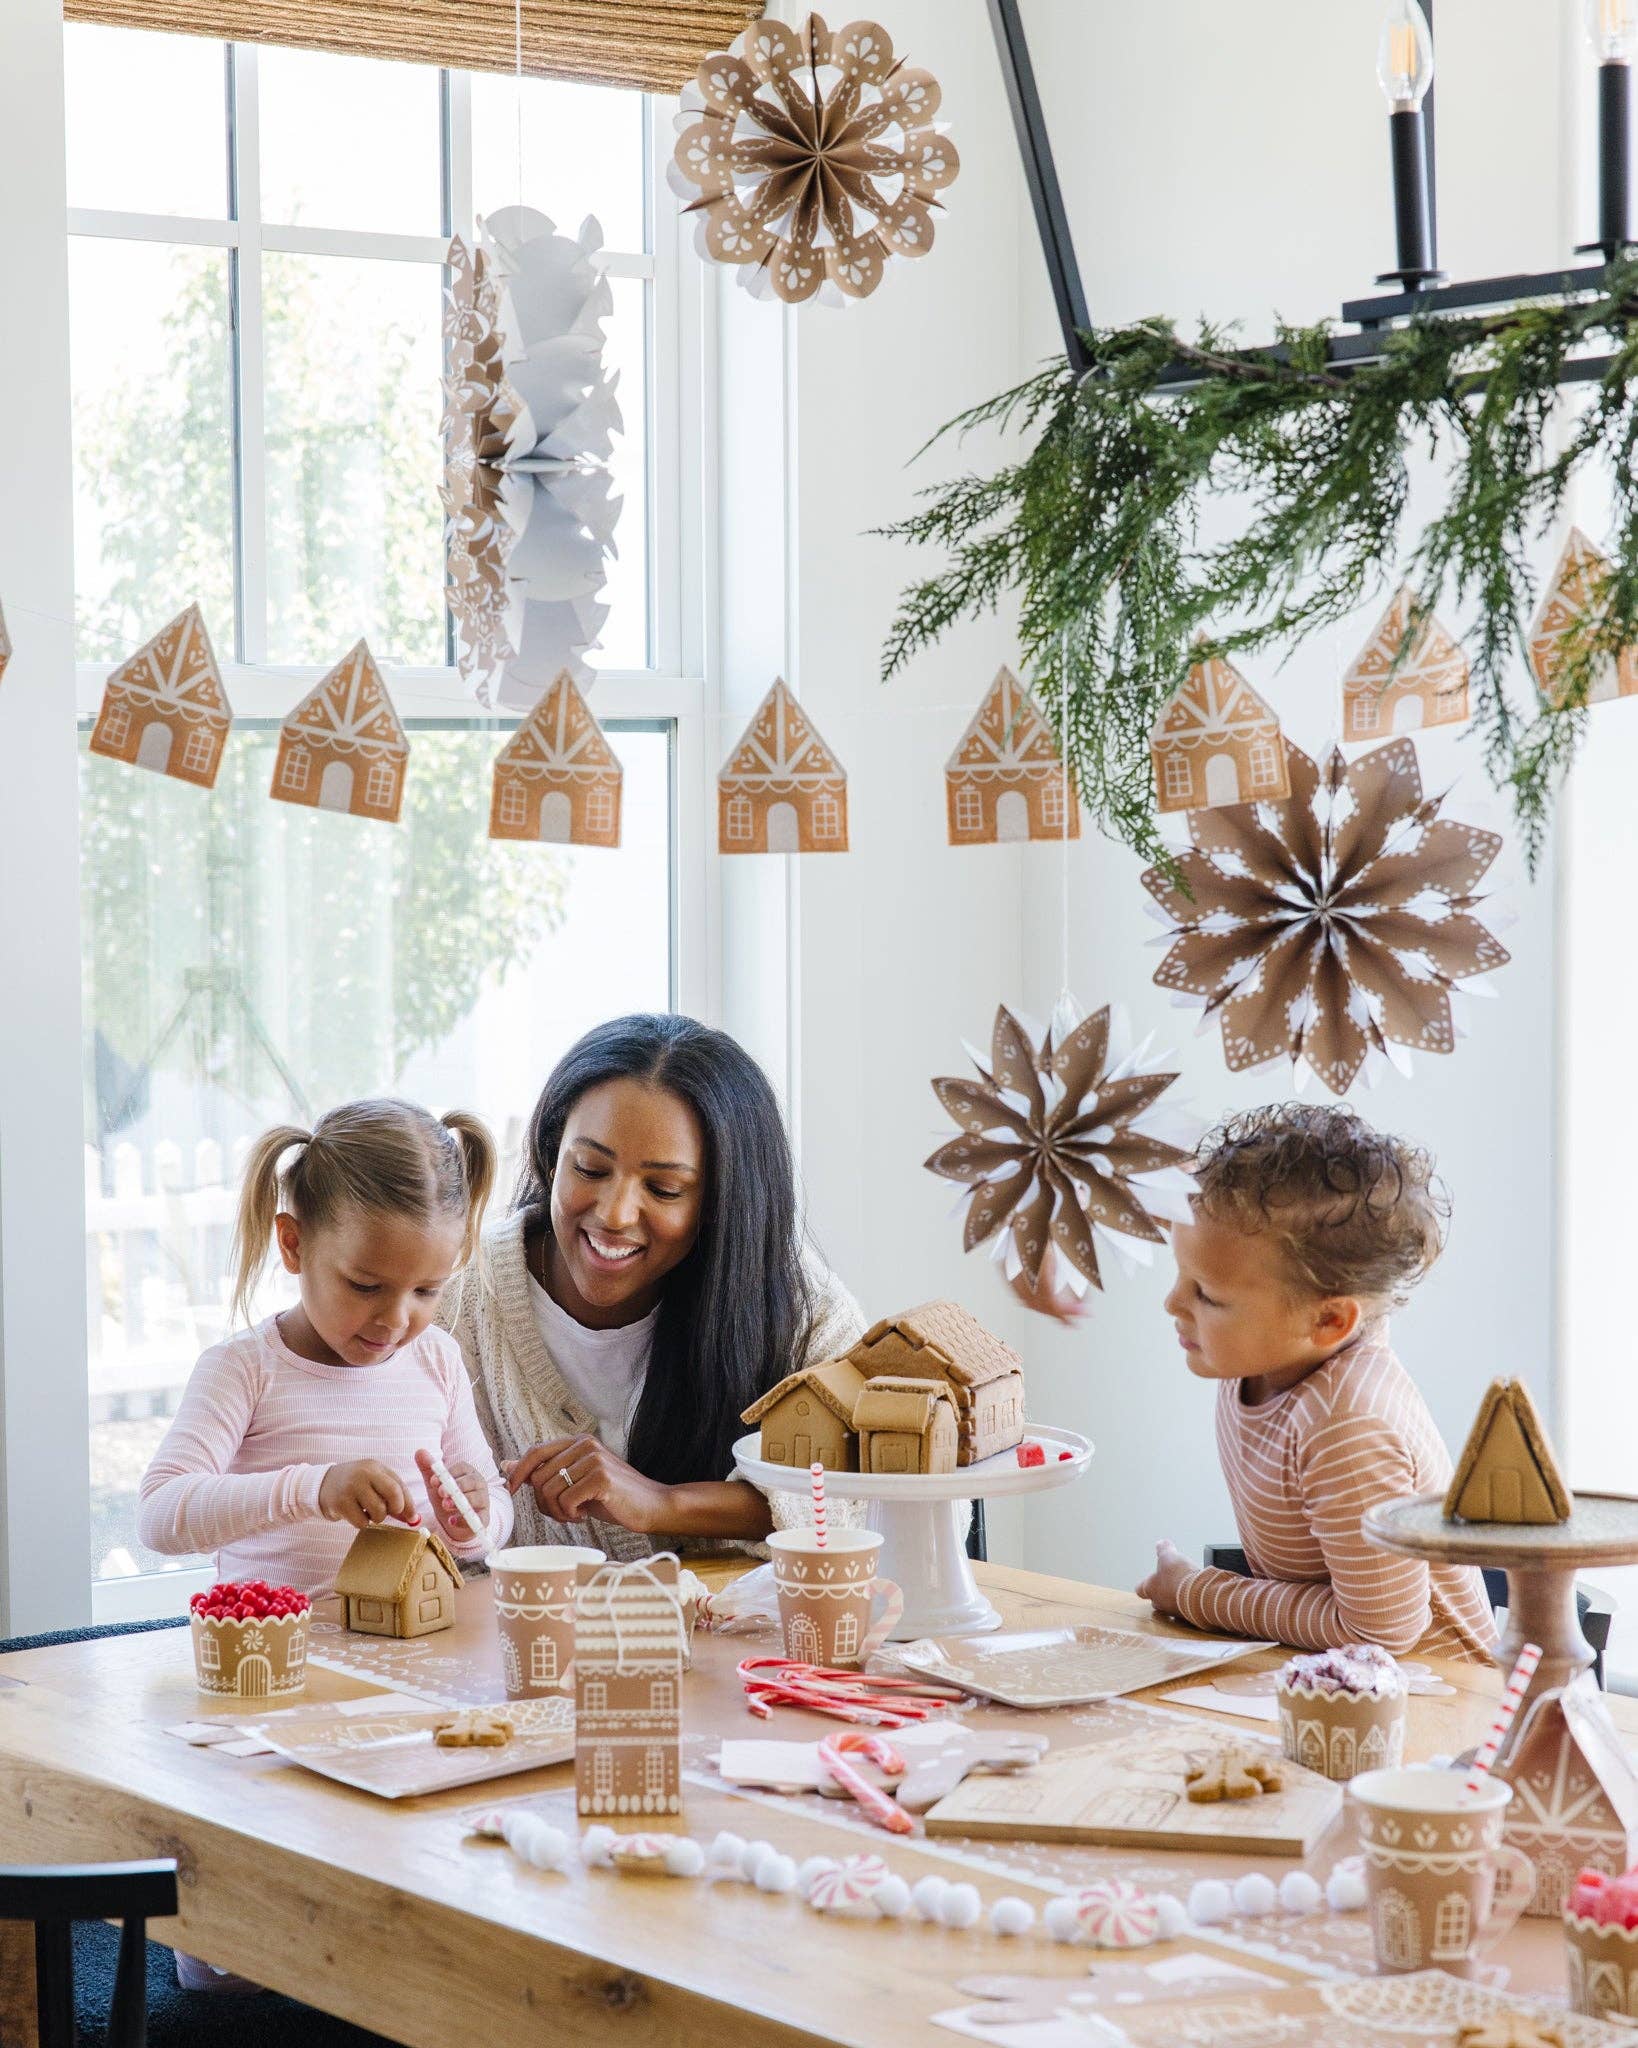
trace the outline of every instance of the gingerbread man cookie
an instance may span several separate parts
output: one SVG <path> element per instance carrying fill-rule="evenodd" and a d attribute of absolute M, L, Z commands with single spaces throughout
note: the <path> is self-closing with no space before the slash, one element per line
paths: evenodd
<path fill-rule="evenodd" d="M 1285 1781 L 1279 1762 L 1259 1751 L 1227 1748 L 1187 1773 L 1187 1797 L 1190 1802 L 1204 1804 L 1243 1800 L 1283 1790 Z"/>
<path fill-rule="evenodd" d="M 1564 2036 L 1557 2026 L 1524 2014 L 1501 2014 L 1484 2021 L 1467 2023 L 1459 2028 L 1456 2048 L 1564 2048 Z"/>
<path fill-rule="evenodd" d="M 472 1747 L 503 1747 L 511 1740 L 514 1730 L 512 1722 L 505 1715 L 485 1710 L 472 1710 L 458 1715 L 437 1727 L 433 1736 L 437 1746 L 449 1748 Z"/>

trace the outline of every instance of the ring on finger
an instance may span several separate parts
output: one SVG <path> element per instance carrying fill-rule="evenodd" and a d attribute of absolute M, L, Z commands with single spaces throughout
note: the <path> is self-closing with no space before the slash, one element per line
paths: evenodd
<path fill-rule="evenodd" d="M 557 1475 L 565 1487 L 570 1486 L 574 1483 L 572 1475 L 567 1467 L 560 1467 Z"/>

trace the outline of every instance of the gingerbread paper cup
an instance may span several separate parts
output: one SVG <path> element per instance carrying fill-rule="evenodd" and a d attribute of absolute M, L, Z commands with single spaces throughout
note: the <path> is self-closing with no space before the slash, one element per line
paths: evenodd
<path fill-rule="evenodd" d="M 298 1694 L 305 1687 L 310 1615 L 310 1609 L 297 1614 L 239 1620 L 194 1612 L 190 1619 L 198 1690 L 204 1693 L 254 1699 Z"/>
<path fill-rule="evenodd" d="M 557 1695 L 572 1688 L 575 1634 L 574 1603 L 579 1564 L 603 1564 L 604 1552 L 584 1546 L 525 1546 L 500 1551 L 489 1560 L 495 1611 L 499 1627 L 506 1696 L 513 1700 Z"/>
<path fill-rule="evenodd" d="M 1502 1842 L 1503 1819 L 1513 1788 L 1491 1776 L 1473 1796 L 1466 1793 L 1461 1772 L 1385 1768 L 1354 1778 L 1348 1794 L 1357 1805 L 1377 1968 L 1387 1975 L 1436 1968 L 1469 1977 L 1481 1956 L 1512 1929 L 1528 1905 L 1535 1882 L 1530 1859 Z"/>
<path fill-rule="evenodd" d="M 1333 1781 L 1346 1782 L 1364 1772 L 1400 1766 L 1403 1762 L 1408 1695 L 1403 1690 L 1388 1697 L 1331 1692 L 1282 1679 L 1277 1697 L 1283 1754 L 1290 1760 Z"/>
<path fill-rule="evenodd" d="M 1601 2019 L 1638 2019 L 1638 1929 L 1600 1922 L 1567 1909 L 1564 1916 L 1568 1986 L 1571 2006 L 1578 2013 Z"/>
<path fill-rule="evenodd" d="M 903 1613 L 903 1595 L 894 1583 L 875 1577 L 883 1539 L 879 1532 L 832 1527 L 822 1548 L 812 1527 L 780 1531 L 769 1537 L 778 1595 L 785 1654 L 792 1661 L 829 1666 L 860 1666 L 879 1648 Z M 872 1626 L 871 1611 L 877 1591 L 885 1596 L 884 1610 Z"/>

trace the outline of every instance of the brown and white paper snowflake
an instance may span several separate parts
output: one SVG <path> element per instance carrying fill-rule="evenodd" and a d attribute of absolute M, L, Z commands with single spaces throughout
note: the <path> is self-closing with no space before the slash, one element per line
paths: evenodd
<path fill-rule="evenodd" d="M 849 298 L 864 298 L 879 286 L 891 256 L 918 257 L 931 249 L 938 196 L 960 172 L 957 152 L 933 122 L 942 96 L 934 77 L 895 58 L 891 39 L 877 23 L 858 20 L 833 33 L 819 15 L 811 13 L 800 27 L 766 19 L 755 22 L 725 51 L 707 58 L 683 98 L 670 181 L 698 218 L 701 255 L 741 269 L 741 282 L 754 292 L 794 303 L 810 299 L 827 285 Z"/>
<path fill-rule="evenodd" d="M 1226 1063 L 1237 1072 L 1288 1058 L 1312 1069 L 1335 1095 L 1398 1047 L 1448 1054 L 1458 1033 L 1451 1003 L 1458 983 L 1504 965 L 1510 956 L 1475 914 L 1476 890 L 1502 847 L 1499 835 L 1439 817 L 1441 798 L 1424 798 L 1414 745 L 1403 738 L 1377 748 L 1348 766 L 1335 749 L 1322 769 L 1287 740 L 1290 800 L 1190 813 L 1191 848 L 1178 856 L 1182 887 L 1162 868 L 1148 870 L 1142 879 L 1172 928 L 1173 942 L 1154 981 L 1220 1018 Z"/>
<path fill-rule="evenodd" d="M 963 1248 L 970 1251 L 993 1238 L 1011 1276 L 1021 1270 L 1036 1288 L 1051 1253 L 1064 1261 L 1076 1292 L 1102 1285 L 1096 1247 L 1098 1233 L 1148 1246 L 1164 1240 L 1158 1217 L 1187 1214 L 1189 1148 L 1165 1135 L 1155 1108 L 1178 1075 L 1139 1071 L 1145 1047 L 1119 1058 L 1118 1030 L 1108 1006 L 1062 1033 L 1049 1029 L 1039 1049 L 1004 1005 L 997 1011 L 988 1066 L 975 1054 L 979 1080 L 945 1077 L 932 1082 L 940 1103 L 962 1130 L 924 1162 L 932 1173 L 967 1185 Z"/>

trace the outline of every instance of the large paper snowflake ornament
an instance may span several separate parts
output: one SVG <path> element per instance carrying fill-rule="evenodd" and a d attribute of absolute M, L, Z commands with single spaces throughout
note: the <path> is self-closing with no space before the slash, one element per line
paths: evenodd
<path fill-rule="evenodd" d="M 1441 798 L 1424 798 L 1414 745 L 1398 739 L 1347 765 L 1335 750 L 1322 769 L 1287 740 L 1291 799 L 1190 813 L 1191 848 L 1177 857 L 1184 888 L 1159 868 L 1144 873 L 1144 884 L 1161 908 L 1174 940 L 1154 981 L 1219 1017 L 1227 1065 L 1237 1072 L 1290 1058 L 1340 1096 L 1364 1067 L 1369 1081 L 1387 1058 L 1408 1073 L 1403 1047 L 1448 1054 L 1458 1033 L 1453 1003 L 1457 983 L 1504 965 L 1510 956 L 1474 914 L 1477 888 L 1503 844 L 1499 835 L 1438 817 Z"/>
<path fill-rule="evenodd" d="M 1189 1145 L 1179 1119 L 1155 1110 L 1177 1074 L 1140 1071 L 1147 1044 L 1123 1055 L 1113 1041 L 1124 1034 L 1108 1006 L 1067 1030 L 1049 1029 L 1038 1051 L 1020 1022 L 1003 1005 L 997 1012 L 988 1064 L 974 1051 L 980 1079 L 938 1078 L 932 1083 L 942 1105 L 962 1130 L 925 1161 L 930 1172 L 966 1184 L 964 1248 L 969 1251 L 992 1239 L 1010 1278 L 1023 1271 L 1035 1289 L 1054 1258 L 1076 1294 L 1101 1285 L 1097 1238 L 1146 1260 L 1148 1247 L 1164 1239 L 1157 1217 L 1187 1217 Z"/>
<path fill-rule="evenodd" d="M 895 58 L 890 37 L 874 22 L 856 21 L 833 33 L 812 13 L 799 28 L 768 19 L 752 23 L 729 50 L 708 57 L 684 95 L 669 180 L 697 216 L 700 254 L 740 269 L 740 282 L 755 294 L 801 303 L 830 286 L 829 297 L 865 298 L 880 284 L 891 256 L 923 256 L 932 245 L 938 196 L 959 175 L 959 156 L 933 121 L 942 97 L 934 77 Z"/>

